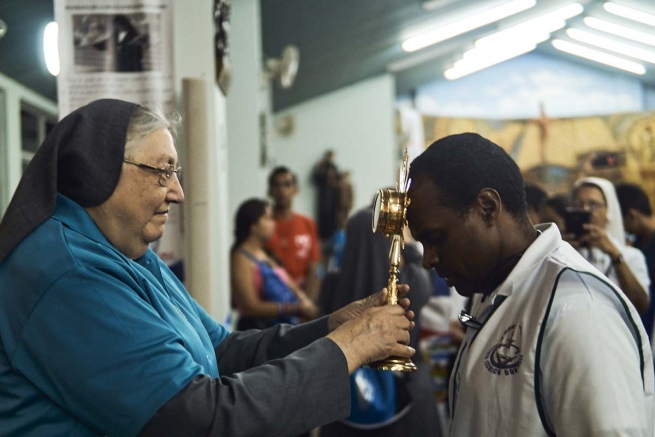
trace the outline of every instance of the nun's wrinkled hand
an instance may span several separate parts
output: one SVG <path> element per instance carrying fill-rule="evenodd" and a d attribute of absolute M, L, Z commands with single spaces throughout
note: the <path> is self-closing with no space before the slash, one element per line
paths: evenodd
<path fill-rule="evenodd" d="M 367 298 L 356 301 L 336 311 L 329 316 L 328 327 L 330 332 L 337 328 L 342 324 L 359 316 L 365 311 L 370 308 L 386 305 L 387 288 L 379 292 L 369 296 Z M 409 292 L 409 285 L 402 284 L 398 286 L 398 304 L 404 308 L 406 317 L 410 320 L 412 330 L 415 325 L 413 321 L 415 315 L 413 311 L 408 311 L 410 300 L 404 296 Z"/>
<path fill-rule="evenodd" d="M 346 359 L 349 373 L 353 373 L 360 366 L 392 356 L 405 357 L 411 357 L 417 351 L 408 345 L 410 341 L 409 329 L 413 323 L 407 319 L 404 309 L 399 305 L 385 305 L 369 308 L 357 317 L 348 321 L 327 335 L 342 351 Z"/>

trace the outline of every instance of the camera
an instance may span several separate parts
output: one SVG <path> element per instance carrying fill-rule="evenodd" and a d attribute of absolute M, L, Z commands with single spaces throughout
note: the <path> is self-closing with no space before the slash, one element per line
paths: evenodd
<path fill-rule="evenodd" d="M 584 229 L 584 225 L 590 223 L 591 219 L 591 212 L 583 209 L 577 208 L 567 208 L 565 214 L 565 219 L 566 233 L 570 233 L 574 234 L 575 238 L 578 239 L 584 235 L 587 231 Z"/>

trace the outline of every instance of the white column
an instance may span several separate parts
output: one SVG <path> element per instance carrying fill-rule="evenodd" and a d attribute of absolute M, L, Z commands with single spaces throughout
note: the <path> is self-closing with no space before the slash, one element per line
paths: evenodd
<path fill-rule="evenodd" d="M 215 82 L 213 0 L 175 0 L 174 23 L 175 85 L 178 107 L 183 113 L 187 144 L 182 144 L 180 152 L 185 170 L 185 202 L 184 206 L 185 222 L 184 236 L 185 244 L 185 284 L 193 297 L 219 322 L 223 322 L 230 309 L 229 266 L 229 241 L 227 185 L 227 163 L 225 100 Z M 183 78 L 188 78 L 188 89 L 193 97 L 182 104 Z"/>

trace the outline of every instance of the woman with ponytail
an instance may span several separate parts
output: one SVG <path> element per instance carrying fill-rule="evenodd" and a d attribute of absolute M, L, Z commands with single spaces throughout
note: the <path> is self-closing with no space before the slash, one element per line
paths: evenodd
<path fill-rule="evenodd" d="M 298 324 L 300 318 L 310 320 L 316 318 L 319 314 L 318 308 L 292 280 L 283 268 L 279 266 L 265 250 L 264 245 L 273 233 L 275 225 L 271 207 L 266 201 L 253 198 L 242 203 L 238 209 L 235 220 L 235 240 L 231 255 L 231 283 L 233 300 L 239 313 L 239 319 L 236 326 L 237 330 L 262 329 L 281 323 Z"/>

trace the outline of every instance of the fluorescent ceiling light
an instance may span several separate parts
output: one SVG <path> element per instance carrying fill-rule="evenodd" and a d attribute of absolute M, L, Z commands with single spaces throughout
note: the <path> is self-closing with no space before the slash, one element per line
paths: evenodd
<path fill-rule="evenodd" d="M 444 77 L 449 80 L 455 80 L 465 76 L 503 62 L 529 52 L 536 48 L 536 44 L 525 44 L 527 45 L 513 47 L 511 50 L 498 51 L 493 54 L 485 55 L 481 53 L 475 56 L 471 56 L 467 59 L 463 59 L 455 63 L 453 67 L 444 72 Z"/>
<path fill-rule="evenodd" d="M 540 40 L 542 37 L 562 28 L 566 25 L 566 20 L 582 13 L 585 7 L 578 3 L 574 3 L 547 13 L 479 39 L 475 43 L 475 47 L 490 46 L 494 46 L 500 43 L 504 43 L 508 40 L 517 40 L 521 41 L 532 40 Z"/>
<path fill-rule="evenodd" d="M 422 5 L 423 9 L 430 11 L 436 10 L 442 8 L 458 1 L 459 0 L 425 0 L 427 1 L 423 1 Z"/>
<path fill-rule="evenodd" d="M 53 76 L 57 76 L 60 71 L 60 67 L 58 49 L 58 26 L 56 22 L 51 22 L 46 25 L 43 36 L 43 46 L 46 65 L 48 70 Z"/>
<path fill-rule="evenodd" d="M 555 39 L 552 43 L 555 48 L 561 51 L 581 57 L 590 60 L 617 68 L 634 73 L 634 74 L 643 75 L 646 71 L 645 67 L 641 64 L 591 49 L 559 39 Z"/>
<path fill-rule="evenodd" d="M 402 49 L 408 52 L 412 52 L 443 41 L 502 19 L 528 9 L 536 5 L 536 0 L 515 0 L 475 13 L 455 22 L 444 25 L 440 25 L 434 30 L 425 33 L 408 39 L 402 43 Z"/>
<path fill-rule="evenodd" d="M 655 26 L 655 15 L 650 14 L 637 10 L 621 5 L 611 2 L 606 2 L 603 6 L 605 10 L 613 14 L 626 18 L 649 25 Z"/>
<path fill-rule="evenodd" d="M 488 59 L 502 58 L 508 53 L 518 52 L 523 53 L 522 50 L 527 47 L 531 47 L 547 40 L 551 37 L 548 33 L 538 38 L 533 38 L 515 41 L 509 44 L 494 46 L 477 47 L 468 51 L 463 54 L 462 59 L 454 63 L 454 67 L 469 62 L 481 62 Z"/>
<path fill-rule="evenodd" d="M 589 27 L 621 37 L 645 44 L 655 46 L 655 35 L 651 33 L 642 32 L 630 28 L 592 17 L 584 17 L 584 23 Z"/>
<path fill-rule="evenodd" d="M 596 34 L 577 29 L 572 28 L 567 30 L 568 36 L 575 40 L 602 48 L 651 63 L 655 64 L 655 52 L 639 48 L 632 45 L 619 42 L 613 39 L 602 37 Z"/>

